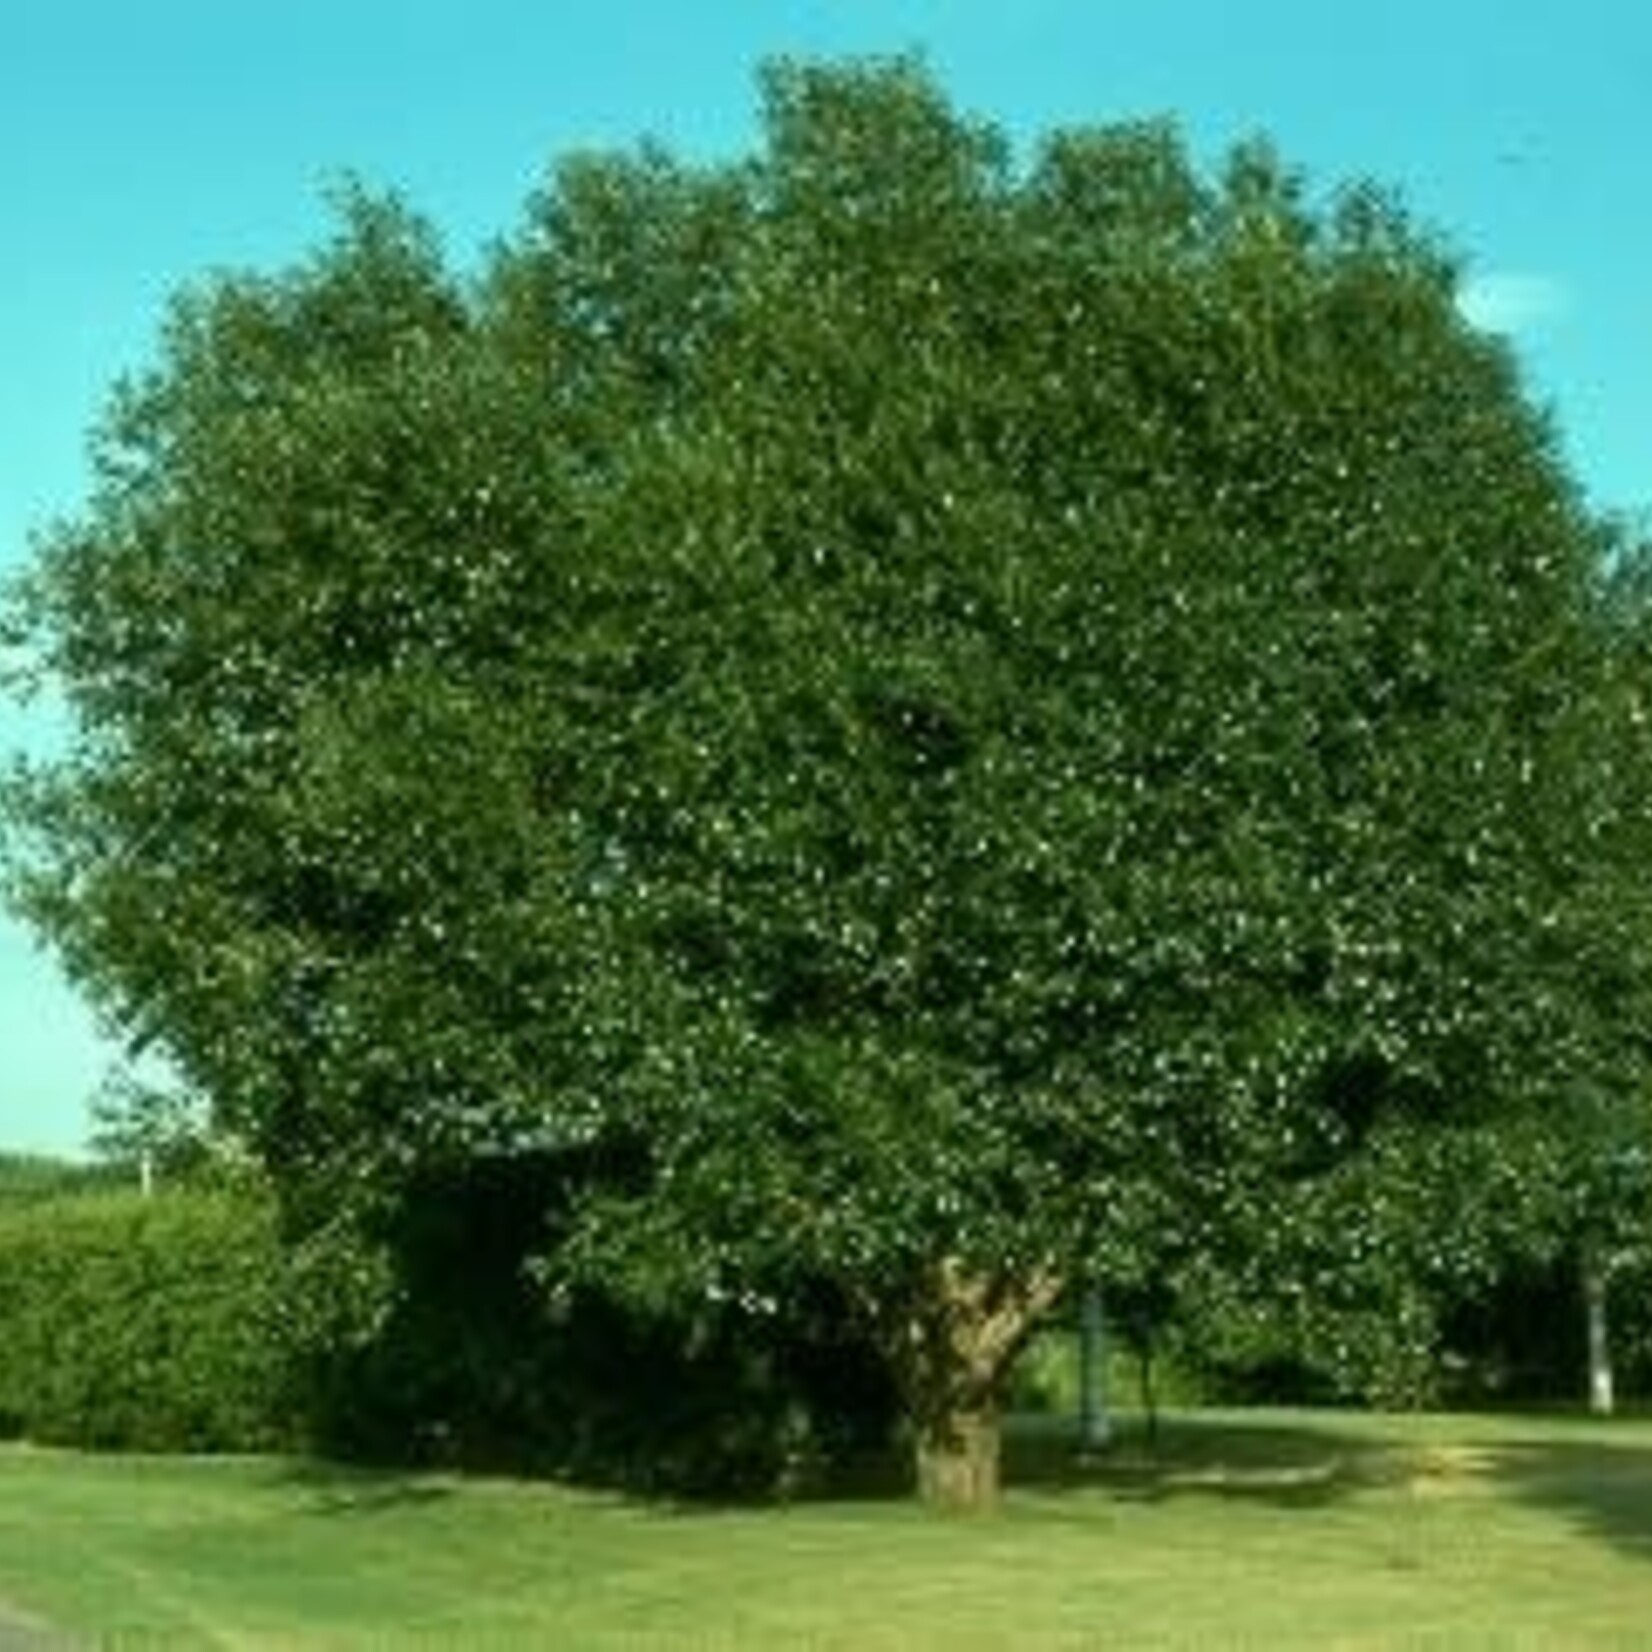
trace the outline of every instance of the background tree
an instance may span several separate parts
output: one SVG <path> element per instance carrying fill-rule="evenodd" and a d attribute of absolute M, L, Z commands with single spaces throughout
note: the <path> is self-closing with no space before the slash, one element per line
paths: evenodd
<path fill-rule="evenodd" d="M 1573 785 L 1588 708 L 1601 544 L 1503 350 L 1460 321 L 1451 260 L 1368 187 L 1316 202 L 1265 145 L 1244 145 L 1207 178 L 1161 124 L 1056 133 L 1019 166 L 998 131 L 958 115 L 920 69 L 904 63 L 767 72 L 761 147 L 744 163 L 691 168 L 658 151 L 567 160 L 473 287 L 449 273 L 429 231 L 397 204 L 350 195 L 335 242 L 293 272 L 214 281 L 177 302 L 157 370 L 118 393 L 97 451 L 101 486 L 84 517 L 47 536 L 15 615 L 79 718 L 77 746 L 12 789 L 22 904 L 117 1023 L 159 1045 L 265 1163 L 295 1213 L 388 1201 L 444 1165 L 531 1154 L 558 1168 L 537 1273 L 544 1287 L 777 1310 L 807 1281 L 828 1280 L 878 1340 L 901 1387 L 928 1496 L 973 1505 L 996 1490 L 996 1402 L 1009 1361 L 1041 1311 L 1078 1272 L 1137 1280 L 1259 1247 L 1284 1208 L 1340 1279 L 1384 1218 L 1409 1171 L 1566 1108 L 1547 1050 L 1569 1023 L 1528 971 L 1565 972 L 1539 921 L 1584 851 L 1530 825 L 1528 804 Z M 1638 962 L 1606 938 L 1601 1015 L 1639 987 Z"/>
<path fill-rule="evenodd" d="M 156 1182 L 200 1184 L 253 1173 L 253 1167 L 232 1141 L 214 1133 L 209 1107 L 202 1098 L 191 1096 L 128 1067 L 117 1067 L 108 1074 L 90 1104 L 94 1127 L 90 1146 L 105 1166 L 120 1173 L 146 1193 L 152 1191 Z"/>

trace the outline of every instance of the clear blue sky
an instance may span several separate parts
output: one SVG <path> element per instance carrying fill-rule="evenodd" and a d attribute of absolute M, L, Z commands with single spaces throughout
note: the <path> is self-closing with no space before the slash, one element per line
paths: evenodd
<path fill-rule="evenodd" d="M 1577 470 L 1600 503 L 1639 511 L 1652 505 L 1652 229 L 1644 167 L 1652 141 L 1652 8 L 1638 0 L 1389 0 L 1346 6 L 1313 0 L 601 0 L 6 0 L 0 25 L 0 568 L 23 559 L 31 526 L 74 507 L 84 485 L 84 436 L 114 375 L 144 360 L 168 291 L 210 268 L 287 262 L 320 231 L 319 187 L 343 170 L 399 187 L 437 222 L 460 258 L 510 226 L 551 156 L 570 147 L 623 145 L 646 133 L 698 154 L 734 151 L 752 134 L 752 66 L 767 54 L 924 50 L 959 102 L 1025 136 L 1054 124 L 1171 112 L 1203 153 L 1261 129 L 1320 181 L 1370 173 L 1390 183 L 1473 259 L 1472 313 L 1516 339 L 1538 393 L 1553 404 Z M 86 1100 L 112 1055 L 52 966 L 14 925 L 0 922 L 0 1146 L 72 1151 L 84 1137 Z M 0 713 L 0 748 L 40 738 L 39 723 Z"/>

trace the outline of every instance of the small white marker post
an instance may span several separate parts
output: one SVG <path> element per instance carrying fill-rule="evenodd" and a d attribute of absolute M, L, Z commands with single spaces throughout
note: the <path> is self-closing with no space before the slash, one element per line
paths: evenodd
<path fill-rule="evenodd" d="M 1589 1407 L 1594 1415 L 1605 1417 L 1614 1414 L 1614 1385 L 1610 1346 L 1606 1271 L 1597 1258 L 1587 1257 L 1584 1266 L 1584 1284 L 1589 1372 Z"/>

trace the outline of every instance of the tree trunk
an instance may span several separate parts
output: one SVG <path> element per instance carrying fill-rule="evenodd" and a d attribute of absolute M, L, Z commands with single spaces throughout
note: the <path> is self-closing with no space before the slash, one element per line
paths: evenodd
<path fill-rule="evenodd" d="M 915 1418 L 914 1431 L 917 1488 L 920 1499 L 933 1507 L 969 1511 L 986 1511 L 996 1505 L 1000 1487 L 1001 1439 L 996 1394 L 985 1396 L 974 1409 L 959 1409 L 948 1415 Z"/>
<path fill-rule="evenodd" d="M 895 1330 L 893 1356 L 911 1424 L 918 1494 L 932 1508 L 983 1513 L 996 1505 L 1000 1482 L 999 1408 L 1002 1386 L 1010 1365 L 1039 1316 L 1060 1291 L 1053 1275 L 1005 1280 L 972 1275 L 951 1259 L 928 1270 Z"/>
<path fill-rule="evenodd" d="M 1614 1410 L 1614 1384 L 1610 1350 L 1607 1290 L 1607 1270 L 1596 1256 L 1585 1256 L 1583 1268 L 1583 1283 L 1586 1313 L 1589 1375 L 1589 1403 L 1591 1412 L 1599 1416 L 1611 1416 Z"/>

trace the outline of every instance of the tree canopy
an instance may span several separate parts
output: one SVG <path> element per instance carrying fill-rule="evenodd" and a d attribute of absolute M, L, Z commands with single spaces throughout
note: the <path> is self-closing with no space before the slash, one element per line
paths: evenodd
<path fill-rule="evenodd" d="M 927 1490 L 960 1501 L 991 1496 L 995 1389 L 1035 1314 L 1080 1273 L 1135 1280 L 1200 1257 L 1295 1256 L 1335 1279 L 1439 1218 L 1489 1145 L 1564 1115 L 1576 1090 L 1621 1094 L 1638 1057 L 1615 1031 L 1644 994 L 1643 940 L 1614 871 L 1633 865 L 1640 703 L 1613 675 L 1611 537 L 1586 511 L 1505 349 L 1461 319 L 1454 258 L 1368 184 L 1320 196 L 1260 141 L 1204 172 L 1164 122 L 1058 131 L 1019 159 L 999 130 L 958 113 L 921 67 L 773 65 L 753 155 L 694 166 L 657 149 L 566 158 L 476 278 L 456 275 L 427 226 L 397 201 L 349 192 L 332 242 L 289 271 L 211 279 L 176 300 L 156 368 L 118 390 L 97 444 L 98 492 L 79 518 L 46 535 L 12 617 L 77 719 L 73 749 L 23 775 L 9 794 L 19 899 L 120 1029 L 165 1052 L 299 1205 L 387 1195 L 430 1164 L 534 1153 L 568 1166 L 542 1275 L 658 1297 L 777 1303 L 798 1277 L 830 1278 L 867 1316 L 905 1387 Z"/>

